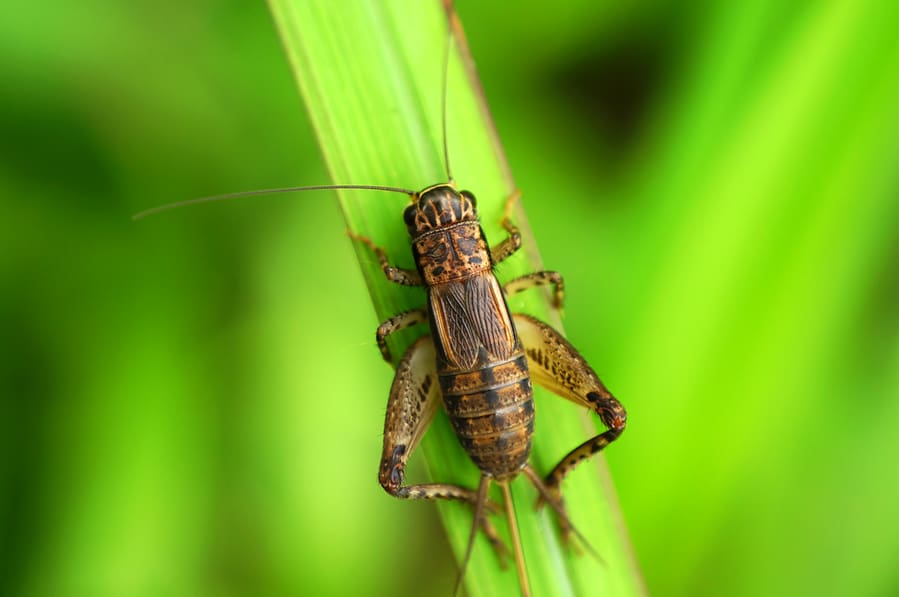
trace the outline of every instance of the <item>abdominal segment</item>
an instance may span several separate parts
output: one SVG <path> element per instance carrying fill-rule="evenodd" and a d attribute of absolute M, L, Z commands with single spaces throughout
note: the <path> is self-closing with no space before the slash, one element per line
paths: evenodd
<path fill-rule="evenodd" d="M 518 353 L 508 360 L 487 364 L 484 368 L 458 373 L 440 372 L 439 377 L 445 407 L 455 431 L 463 447 L 480 470 L 500 480 L 514 476 L 527 462 L 533 433 L 534 411 L 531 385 L 525 355 Z"/>

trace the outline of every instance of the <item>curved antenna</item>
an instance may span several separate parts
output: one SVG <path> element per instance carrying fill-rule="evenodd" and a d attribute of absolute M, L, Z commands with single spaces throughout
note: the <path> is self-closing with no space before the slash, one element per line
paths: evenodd
<path fill-rule="evenodd" d="M 452 29 L 449 29 L 445 47 L 445 57 L 443 67 L 443 78 L 442 101 L 441 109 L 443 154 L 446 174 L 449 183 L 453 185 L 454 181 L 451 171 L 448 151 L 447 132 L 447 107 L 448 77 L 450 54 L 452 44 L 453 34 Z"/>
<path fill-rule="evenodd" d="M 211 202 L 256 196 L 308 191 L 331 190 L 369 190 L 401 193 L 413 197 L 417 192 L 410 190 L 396 187 L 375 185 L 318 185 L 316 186 L 304 186 L 277 188 L 240 192 L 204 197 L 171 203 L 144 210 L 133 215 L 131 220 L 136 221 L 158 213 L 192 205 Z"/>

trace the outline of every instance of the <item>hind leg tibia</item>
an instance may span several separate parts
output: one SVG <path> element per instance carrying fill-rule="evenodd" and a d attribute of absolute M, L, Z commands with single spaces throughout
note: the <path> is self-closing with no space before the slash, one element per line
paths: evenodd
<path fill-rule="evenodd" d="M 390 393 L 385 421 L 383 446 L 379 472 L 379 483 L 391 495 L 400 499 L 419 500 L 435 500 L 439 499 L 462 501 L 477 509 L 478 495 L 476 491 L 456 485 L 443 483 L 405 484 L 405 469 L 408 461 L 431 422 L 442 400 L 435 367 L 436 359 L 434 345 L 430 336 L 424 336 L 411 345 L 398 365 Z M 480 516 L 479 525 L 498 553 L 502 562 L 507 552 L 495 528 L 486 516 Z M 491 512 L 498 513 L 502 510 L 492 501 L 485 500 L 482 507 Z"/>

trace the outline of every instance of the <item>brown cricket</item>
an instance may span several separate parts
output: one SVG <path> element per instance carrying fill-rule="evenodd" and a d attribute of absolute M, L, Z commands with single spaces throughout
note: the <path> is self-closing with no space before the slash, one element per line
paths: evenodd
<path fill-rule="evenodd" d="M 355 236 L 374 251 L 387 278 L 397 284 L 426 287 L 428 306 L 403 312 L 381 323 L 375 336 L 385 360 L 393 362 L 385 340 L 392 332 L 428 321 L 431 333 L 412 343 L 397 366 L 387 408 L 379 480 L 386 492 L 403 499 L 444 499 L 465 501 L 475 507 L 475 519 L 459 578 L 460 582 L 478 526 L 502 554 L 502 544 L 485 514 L 489 486 L 495 480 L 503 489 L 523 594 L 529 594 L 507 483 L 523 472 L 558 514 L 564 535 L 573 530 L 564 511 L 560 488 L 563 478 L 581 461 L 601 450 L 624 432 L 627 412 L 571 344 L 547 324 L 525 314 L 510 314 L 505 296 L 550 283 L 554 288 L 554 305 L 561 308 L 565 290 L 561 275 L 553 271 L 534 272 L 500 285 L 493 268 L 521 247 L 521 236 L 507 214 L 519 193 L 510 196 L 502 224 L 510 236 L 490 250 L 477 216 L 475 197 L 470 192 L 457 190 L 451 178 L 449 183 L 437 184 L 411 195 L 413 203 L 405 209 L 404 218 L 411 240 L 416 271 L 394 267 L 383 250 L 364 237 Z M 533 380 L 555 393 L 595 412 L 608 429 L 571 450 L 544 479 L 528 463 L 534 428 Z M 405 465 L 442 403 L 461 444 L 481 473 L 478 490 L 445 483 L 404 485 Z"/>

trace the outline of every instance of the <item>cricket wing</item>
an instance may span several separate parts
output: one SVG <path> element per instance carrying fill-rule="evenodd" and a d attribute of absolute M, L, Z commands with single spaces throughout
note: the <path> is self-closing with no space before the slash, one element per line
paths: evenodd
<path fill-rule="evenodd" d="M 486 362 L 508 358 L 516 349 L 517 341 L 501 288 L 492 273 L 484 272 L 463 280 L 442 284 L 431 289 L 430 302 L 438 341 L 443 349 L 449 368 L 453 370 L 469 370 L 479 364 L 478 357 L 484 355 Z"/>

